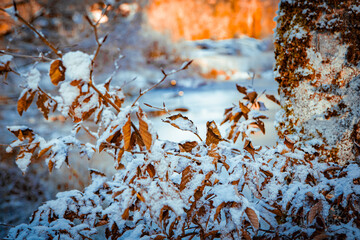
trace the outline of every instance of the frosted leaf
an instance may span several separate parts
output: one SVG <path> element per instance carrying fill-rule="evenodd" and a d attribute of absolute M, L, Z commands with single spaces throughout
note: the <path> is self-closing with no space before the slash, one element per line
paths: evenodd
<path fill-rule="evenodd" d="M 179 113 L 179 114 L 168 117 L 164 120 L 162 121 L 169 123 L 173 126 L 181 130 L 185 131 L 189 131 L 195 133 L 193 134 L 198 134 L 197 128 L 196 127 L 191 120 Z"/>
<path fill-rule="evenodd" d="M 26 170 L 31 161 L 32 153 L 28 152 L 24 152 L 20 154 L 21 157 L 19 157 L 17 158 L 16 163 L 20 170 L 24 173 Z"/>

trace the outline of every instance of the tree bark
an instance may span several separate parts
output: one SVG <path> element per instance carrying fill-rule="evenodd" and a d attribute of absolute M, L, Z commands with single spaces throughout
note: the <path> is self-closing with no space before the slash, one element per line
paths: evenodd
<path fill-rule="evenodd" d="M 335 162 L 342 165 L 354 160 L 359 161 L 360 137 L 360 2 L 356 0 L 321 0 L 313 1 L 291 0 L 281 0 L 275 38 L 275 55 L 276 59 L 275 78 L 279 83 L 279 93 L 281 98 L 282 110 L 279 114 L 277 129 L 280 137 L 288 136 L 289 141 L 294 141 L 301 145 L 306 144 L 315 147 L 318 151 L 320 160 Z M 308 151 L 310 160 L 317 156 Z"/>

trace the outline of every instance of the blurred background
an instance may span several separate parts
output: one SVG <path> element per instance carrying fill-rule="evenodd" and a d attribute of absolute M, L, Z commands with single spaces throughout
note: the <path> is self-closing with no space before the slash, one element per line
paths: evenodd
<path fill-rule="evenodd" d="M 158 88 L 150 92 L 143 97 L 140 104 L 150 117 L 161 140 L 178 141 L 197 140 L 191 133 L 183 132 L 160 120 L 167 116 L 162 112 L 144 105 L 143 102 L 160 108 L 164 102 L 168 109 L 180 109 L 198 128 L 201 136 L 205 136 L 206 122 L 213 119 L 219 126 L 223 118 L 224 110 L 244 97 L 236 90 L 235 84 L 251 87 L 259 93 L 277 94 L 277 84 L 274 80 L 272 71 L 274 62 L 273 43 L 273 31 L 276 26 L 275 18 L 279 0 L 110 0 L 104 2 L 85 0 L 16 0 L 19 13 L 64 53 L 79 50 L 92 55 L 97 47 L 93 30 L 85 18 L 86 15 L 95 22 L 99 20 L 98 33 L 100 38 L 108 34 L 108 38 L 102 48 L 95 65 L 94 79 L 96 83 L 101 83 L 113 74 L 112 85 L 120 85 L 129 102 L 143 90 L 159 81 L 162 76 L 161 69 L 167 71 L 180 68 L 183 62 L 191 59 L 195 60 L 188 69 L 170 77 Z M 35 158 L 24 176 L 15 164 L 16 152 L 6 153 L 6 147 L 14 138 L 5 127 L 11 125 L 27 125 L 46 138 L 51 138 L 70 133 L 72 123 L 55 113 L 46 121 L 33 104 L 27 112 L 21 117 L 17 114 L 16 103 L 20 93 L 23 78 L 34 66 L 41 72 L 42 78 L 40 86 L 52 94 L 57 89 L 51 83 L 48 75 L 50 62 L 29 56 L 56 58 L 46 45 L 42 43 L 30 29 L 13 19 L 4 11 L 0 11 L 0 58 L 4 53 L 15 56 L 9 64 L 16 73 L 0 69 L 0 238 L 4 237 L 9 227 L 27 221 L 33 210 L 43 202 L 54 197 L 57 192 L 72 189 L 83 189 L 90 181 L 87 171 L 89 167 L 98 169 L 110 175 L 114 173 L 113 160 L 104 154 L 99 154 L 89 161 L 80 157 L 75 151 L 70 159 L 71 167 L 64 166 L 50 174 L 44 163 Z M 265 98 L 261 98 L 267 108 L 266 135 L 258 134 L 254 136 L 254 145 L 273 145 L 277 139 L 273 124 L 275 114 L 279 107 Z M 12 0 L 1 0 L 0 5 L 1 9 L 11 12 Z M 225 134 L 228 125 L 224 124 L 220 128 L 221 133 Z M 243 145 L 239 141 L 238 148 Z"/>

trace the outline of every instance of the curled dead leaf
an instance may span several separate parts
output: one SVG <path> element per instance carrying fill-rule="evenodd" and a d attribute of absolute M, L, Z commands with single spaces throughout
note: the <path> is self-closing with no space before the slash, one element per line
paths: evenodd
<path fill-rule="evenodd" d="M 317 215 L 321 213 L 323 207 L 322 202 L 323 201 L 320 201 L 316 203 L 310 210 L 308 214 L 308 223 L 311 224 Z"/>
<path fill-rule="evenodd" d="M 294 148 L 295 142 L 290 139 L 289 137 L 285 136 L 284 144 L 290 149 L 293 150 Z"/>
<path fill-rule="evenodd" d="M 50 68 L 49 75 L 52 83 L 56 86 L 58 85 L 58 83 L 65 80 L 65 72 L 66 68 L 63 65 L 62 61 L 60 60 L 56 60 L 52 62 Z"/>
<path fill-rule="evenodd" d="M 213 121 L 208 121 L 207 124 L 206 145 L 211 146 L 209 145 L 214 144 L 216 145 L 221 141 L 223 140 L 215 122 Z"/>
<path fill-rule="evenodd" d="M 122 215 L 122 219 L 125 220 L 127 220 L 129 217 L 129 208 L 126 208 Z"/>
<path fill-rule="evenodd" d="M 17 105 L 17 109 L 20 116 L 22 116 L 23 112 L 27 110 L 30 106 L 35 96 L 35 94 L 36 92 L 29 89 L 23 91 L 18 101 Z"/>
<path fill-rule="evenodd" d="M 127 121 L 123 127 L 122 129 L 124 142 L 124 150 L 129 151 L 130 151 L 132 146 L 131 145 L 131 134 L 132 136 L 131 129 L 131 122 L 130 115 L 128 115 L 128 117 Z"/>
<path fill-rule="evenodd" d="M 146 169 L 146 170 L 151 178 L 153 178 L 155 176 L 156 172 L 154 166 L 151 164 L 149 164 Z"/>
<path fill-rule="evenodd" d="M 248 100 L 252 103 L 254 103 L 258 95 L 256 92 L 249 92 L 251 93 L 247 93 L 247 95 L 243 98 L 246 100 Z"/>
<path fill-rule="evenodd" d="M 245 95 L 247 94 L 247 88 L 239 85 L 237 84 L 236 83 L 236 87 L 239 92 Z"/>
<path fill-rule="evenodd" d="M 202 141 L 201 137 L 198 135 L 198 131 L 196 127 L 192 121 L 188 118 L 180 113 L 179 114 L 168 117 L 164 120 L 162 121 L 168 123 L 177 128 L 184 131 L 189 131 L 193 133 Z"/>
<path fill-rule="evenodd" d="M 279 105 L 280 105 L 280 101 L 276 99 L 274 95 L 270 95 L 266 94 L 266 97 L 270 100 Z"/>
<path fill-rule="evenodd" d="M 153 138 L 150 132 L 149 131 L 149 127 L 147 123 L 144 119 L 146 119 L 146 117 L 143 111 L 140 108 L 139 113 L 136 113 L 139 120 L 139 131 L 144 144 L 145 144 L 147 150 L 150 151 L 151 147 L 153 143 Z"/>
<path fill-rule="evenodd" d="M 214 215 L 214 221 L 217 220 L 218 216 L 220 213 L 222 209 L 226 204 L 226 202 L 222 202 L 216 209 L 216 211 Z"/>
<path fill-rule="evenodd" d="M 248 207 L 245 210 L 246 215 L 247 215 L 249 220 L 254 228 L 255 230 L 259 229 L 260 223 L 259 225 L 259 220 L 257 216 L 255 211 L 252 209 Z"/>
<path fill-rule="evenodd" d="M 254 155 L 256 151 L 251 142 L 252 141 L 246 140 L 244 145 L 244 149 L 250 153 L 252 156 L 254 160 Z"/>
<path fill-rule="evenodd" d="M 191 168 L 191 166 L 189 166 L 185 168 L 182 172 L 182 176 L 180 185 L 179 190 L 182 191 L 186 188 L 187 183 L 189 183 L 192 177 L 193 172 Z"/>
<path fill-rule="evenodd" d="M 194 148 L 199 145 L 198 144 L 196 141 L 190 141 L 192 142 L 188 142 L 182 143 L 184 144 L 179 143 L 179 147 L 181 152 L 186 152 L 191 153 L 193 148 Z"/>

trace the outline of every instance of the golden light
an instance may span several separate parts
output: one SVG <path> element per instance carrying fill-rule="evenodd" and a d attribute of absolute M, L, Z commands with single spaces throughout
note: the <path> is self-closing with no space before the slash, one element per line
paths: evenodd
<path fill-rule="evenodd" d="M 257 38 L 267 37 L 273 34 L 273 30 L 276 25 L 274 19 L 279 4 L 279 0 L 243 0 L 225 1 L 209 0 L 205 1 L 195 0 L 151 0 L 146 10 L 149 24 L 154 30 L 165 33 L 170 33 L 173 40 L 184 40 L 217 39 L 226 39 L 233 38 L 237 36 L 246 35 Z"/>
<path fill-rule="evenodd" d="M 101 23 L 99 24 L 106 23 L 108 21 L 108 17 L 106 15 L 102 15 L 102 10 L 98 9 L 94 10 L 91 11 L 91 16 L 92 20 L 96 23 Z"/>
<path fill-rule="evenodd" d="M 173 86 L 175 86 L 177 84 L 176 80 L 171 80 L 170 84 Z"/>

